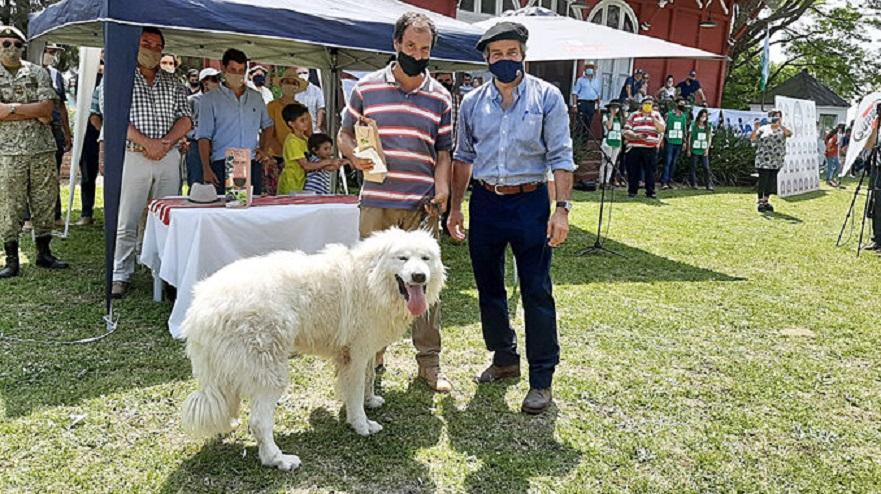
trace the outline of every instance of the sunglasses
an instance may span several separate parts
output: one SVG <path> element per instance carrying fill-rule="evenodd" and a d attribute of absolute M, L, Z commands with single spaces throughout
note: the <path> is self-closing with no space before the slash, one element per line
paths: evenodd
<path fill-rule="evenodd" d="M 23 48 L 24 44 L 23 42 L 19 41 L 11 41 L 7 40 L 2 43 L 2 47 L 4 48 L 8 48 L 14 45 L 15 47 L 19 49 Z"/>

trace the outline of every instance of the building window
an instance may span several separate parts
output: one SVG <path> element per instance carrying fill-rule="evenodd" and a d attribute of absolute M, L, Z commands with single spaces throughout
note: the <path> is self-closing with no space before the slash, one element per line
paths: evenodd
<path fill-rule="evenodd" d="M 497 16 L 506 11 L 512 10 L 516 10 L 522 7 L 540 6 L 553 11 L 562 16 L 571 16 L 570 7 L 577 0 L 530 0 L 526 2 L 519 0 L 459 0 L 458 5 L 459 11 L 469 14 L 476 14 L 480 16 Z"/>
<path fill-rule="evenodd" d="M 622 0 L 601 0 L 590 12 L 587 17 L 591 23 L 603 25 L 615 29 L 636 33 L 638 24 L 634 11 Z M 597 71 L 602 83 L 602 98 L 604 102 L 618 97 L 625 80 L 632 73 L 633 59 L 625 59 L 603 60 L 597 61 Z"/>

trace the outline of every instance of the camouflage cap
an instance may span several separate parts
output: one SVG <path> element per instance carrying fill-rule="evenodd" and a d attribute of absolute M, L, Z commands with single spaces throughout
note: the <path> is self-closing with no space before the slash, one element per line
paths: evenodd
<path fill-rule="evenodd" d="M 13 26 L 0 26 L 0 38 L 18 38 L 24 42 L 28 41 L 26 37 L 20 30 Z"/>

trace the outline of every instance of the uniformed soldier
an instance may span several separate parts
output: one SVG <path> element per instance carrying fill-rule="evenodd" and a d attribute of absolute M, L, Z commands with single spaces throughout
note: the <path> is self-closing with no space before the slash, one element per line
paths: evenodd
<path fill-rule="evenodd" d="M 19 29 L 9 26 L 0 26 L 0 137 L 0 233 L 6 256 L 6 265 L 0 272 L 0 279 L 19 275 L 18 241 L 25 205 L 30 205 L 38 253 L 36 261 L 37 266 L 52 269 L 68 268 L 67 264 L 60 261 L 51 254 L 50 245 L 56 194 L 57 174 L 55 169 L 54 154 L 56 146 L 50 126 L 56 95 L 47 71 L 38 66 L 22 60 L 26 39 Z"/>

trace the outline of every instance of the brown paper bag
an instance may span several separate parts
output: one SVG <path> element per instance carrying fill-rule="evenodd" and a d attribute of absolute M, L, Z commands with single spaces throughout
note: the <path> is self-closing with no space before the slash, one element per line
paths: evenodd
<path fill-rule="evenodd" d="M 374 164 L 374 168 L 370 171 L 364 173 L 365 180 L 377 183 L 382 183 L 385 179 L 387 171 L 386 163 L 379 136 L 377 127 L 374 121 L 370 121 L 369 124 L 363 124 L 359 122 L 355 126 L 355 134 L 357 146 L 355 154 L 358 158 L 370 159 Z"/>

